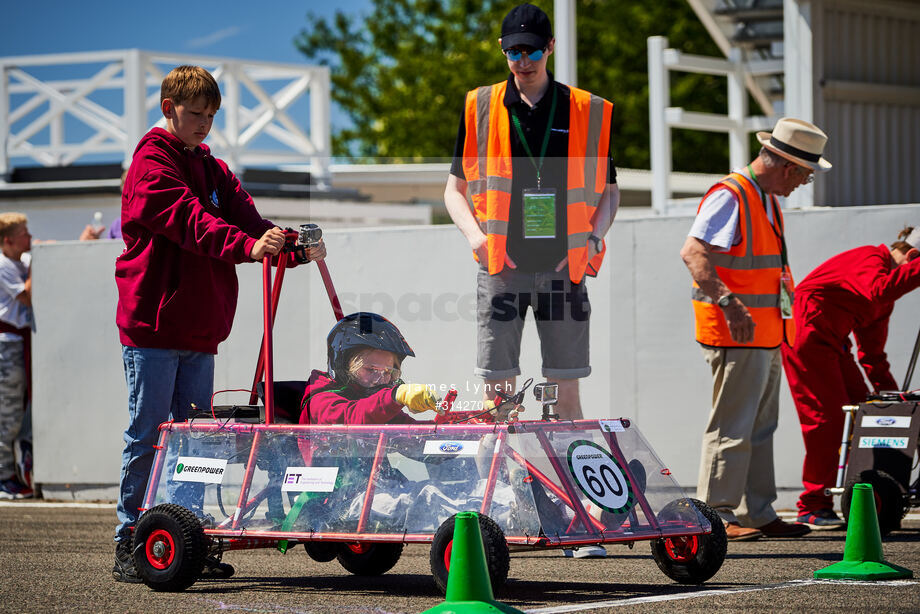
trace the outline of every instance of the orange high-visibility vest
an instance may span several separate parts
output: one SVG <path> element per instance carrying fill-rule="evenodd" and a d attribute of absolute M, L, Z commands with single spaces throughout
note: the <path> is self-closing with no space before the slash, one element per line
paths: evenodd
<path fill-rule="evenodd" d="M 463 151 L 463 167 L 474 212 L 487 238 L 489 274 L 495 274 L 504 269 L 512 185 L 512 165 L 510 123 L 507 110 L 503 103 L 507 85 L 506 81 L 467 92 L 465 111 L 466 138 Z M 607 183 L 610 126 L 613 104 L 584 90 L 571 87 L 568 142 L 566 210 L 567 220 L 567 249 L 569 273 L 572 283 L 580 283 L 586 273 L 592 276 L 597 274 L 605 253 L 605 246 L 589 263 L 587 258 L 589 237 L 593 230 L 592 220 Z"/>
<path fill-rule="evenodd" d="M 710 189 L 699 205 L 715 190 L 728 189 L 734 194 L 739 204 L 739 227 L 742 240 L 727 252 L 712 252 L 710 257 L 721 280 L 744 304 L 752 316 L 755 326 L 753 342 L 745 344 L 736 343 L 732 338 L 721 308 L 693 282 L 692 299 L 696 323 L 696 338 L 699 343 L 711 346 L 731 347 L 776 348 L 783 342 L 786 320 L 782 319 L 779 305 L 782 268 L 782 235 L 784 224 L 781 210 L 775 203 L 775 196 L 771 195 L 770 202 L 764 203 L 759 188 L 746 176 L 733 172 Z M 778 217 L 775 221 L 776 232 L 767 217 L 766 206 L 771 206 Z"/>

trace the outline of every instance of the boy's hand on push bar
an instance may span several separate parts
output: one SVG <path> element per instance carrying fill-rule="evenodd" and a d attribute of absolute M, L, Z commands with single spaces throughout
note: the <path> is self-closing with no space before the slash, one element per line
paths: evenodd
<path fill-rule="evenodd" d="M 257 240 L 250 253 L 250 257 L 254 260 L 258 261 L 263 259 L 267 255 L 277 255 L 283 247 L 285 242 L 285 236 L 283 231 L 277 227 L 273 227 L 265 232 L 260 239 Z"/>
<path fill-rule="evenodd" d="M 295 257 L 300 264 L 304 264 L 313 261 L 323 260 L 326 256 L 326 248 L 323 240 L 321 238 L 318 243 L 312 247 L 298 246 L 295 251 Z"/>

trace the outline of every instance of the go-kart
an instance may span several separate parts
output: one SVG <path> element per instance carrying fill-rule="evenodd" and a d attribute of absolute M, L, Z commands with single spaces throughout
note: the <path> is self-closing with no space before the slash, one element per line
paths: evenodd
<path fill-rule="evenodd" d="M 296 424 L 304 382 L 273 382 L 270 334 L 285 264 L 282 258 L 273 289 L 269 259 L 264 264 L 265 333 L 250 404 L 238 406 L 213 406 L 186 421 L 164 423 L 132 546 L 139 577 L 153 590 L 182 591 L 200 577 L 207 559 L 218 562 L 226 551 L 275 547 L 284 552 L 299 543 L 318 562 L 338 561 L 349 572 L 360 575 L 381 575 L 397 564 L 405 544 L 430 543 L 430 567 L 437 588 L 446 591 L 455 513 L 477 511 L 493 590 L 499 590 L 508 579 L 511 551 L 650 541 L 653 559 L 667 576 L 681 583 L 703 583 L 720 569 L 726 553 L 725 529 L 717 514 L 702 502 L 686 498 L 668 470 L 629 419 L 561 421 L 555 418 L 553 385 L 539 384 L 532 388 L 543 407 L 543 420 L 517 420 L 527 386 L 484 411 L 454 411 L 449 393 L 435 422 L 412 425 L 313 426 Z M 342 317 L 324 263 L 318 262 L 337 317 Z M 291 251 L 303 242 L 303 231 L 289 235 Z"/>

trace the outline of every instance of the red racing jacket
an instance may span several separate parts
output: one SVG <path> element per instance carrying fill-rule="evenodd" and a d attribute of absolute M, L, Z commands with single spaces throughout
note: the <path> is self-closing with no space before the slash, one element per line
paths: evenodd
<path fill-rule="evenodd" d="M 389 424 L 413 424 L 418 422 L 403 411 L 403 405 L 393 399 L 394 388 L 390 386 L 365 397 L 353 398 L 351 393 L 339 383 L 329 377 L 329 373 L 313 370 L 307 384 L 301 406 L 300 424 L 323 425 L 343 424 L 348 425 Z"/>
<path fill-rule="evenodd" d="M 858 360 L 876 391 L 897 389 L 898 385 L 891 374 L 885 349 L 888 333 L 889 320 L 896 300 L 920 286 L 920 258 L 896 267 L 889 248 L 885 244 L 877 246 L 862 246 L 836 255 L 817 267 L 796 286 L 794 313 L 798 336 L 808 326 L 811 337 L 847 353 L 851 346 L 849 336 L 852 331 L 857 343 Z"/>

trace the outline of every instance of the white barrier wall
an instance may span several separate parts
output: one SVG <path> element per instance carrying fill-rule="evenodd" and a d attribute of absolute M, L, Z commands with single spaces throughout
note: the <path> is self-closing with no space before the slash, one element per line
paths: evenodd
<path fill-rule="evenodd" d="M 694 340 L 688 274 L 679 255 L 691 218 L 618 219 L 608 240 L 609 252 L 599 277 L 588 282 L 592 306 L 592 375 L 581 383 L 585 417 L 632 417 L 680 483 L 693 490 L 696 480 L 701 435 L 708 413 L 711 394 L 710 373 Z M 38 244 L 34 249 L 34 300 L 38 331 L 34 338 L 34 409 L 35 477 L 48 497 L 113 499 L 119 475 L 122 432 L 127 424 L 126 391 L 115 319 L 114 261 L 123 244 L 114 242 Z M 394 320 L 418 355 L 403 365 L 406 381 L 457 386 L 463 403 L 478 401 L 480 380 L 472 375 L 475 358 L 475 265 L 464 239 L 453 226 L 327 231 L 328 266 L 346 312 L 372 309 Z M 920 224 L 920 205 L 790 211 L 786 215 L 792 270 L 798 280 L 828 257 L 857 245 L 890 243 L 904 224 Z M 310 265 L 287 271 L 275 331 L 275 379 L 305 379 L 311 368 L 325 368 L 325 336 L 334 321 L 318 272 Z M 242 292 L 232 336 L 220 347 L 216 365 L 215 390 L 250 387 L 261 336 L 261 265 L 238 266 Z M 779 428 L 775 440 L 777 482 L 783 490 L 779 505 L 789 507 L 799 486 L 803 449 L 794 408 L 784 383 Z M 888 349 L 895 379 L 902 380 L 920 321 L 919 291 L 899 301 L 893 316 Z M 525 376 L 541 381 L 539 345 L 531 318 L 525 330 L 521 364 Z M 528 396 L 526 417 L 539 418 L 540 406 Z M 246 402 L 248 394 L 219 396 L 218 403 Z"/>

